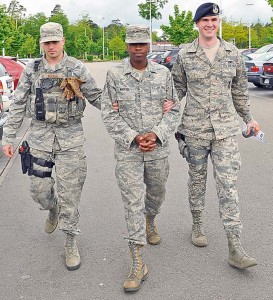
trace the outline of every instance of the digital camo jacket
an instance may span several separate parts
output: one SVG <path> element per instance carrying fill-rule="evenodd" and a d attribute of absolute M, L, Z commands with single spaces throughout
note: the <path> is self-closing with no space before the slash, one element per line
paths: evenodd
<path fill-rule="evenodd" d="M 81 90 L 86 99 L 95 107 L 100 108 L 100 103 L 101 89 L 97 88 L 96 83 L 83 63 L 64 53 L 62 61 L 52 68 L 43 57 L 38 65 L 38 70 L 34 66 L 34 60 L 28 63 L 26 67 L 23 71 L 17 88 L 14 95 L 14 101 L 11 106 L 8 121 L 5 125 L 2 144 L 12 144 L 15 137 L 26 115 L 31 118 L 31 123 L 27 141 L 28 139 L 29 146 L 38 150 L 51 151 L 54 139 L 57 139 L 62 150 L 70 149 L 84 144 L 84 138 L 81 119 L 86 100 L 77 99 L 79 100 L 68 101 L 62 97 L 62 91 L 59 87 L 61 79 L 70 76 L 79 78 L 85 81 L 81 86 Z M 45 121 L 37 120 L 35 108 L 36 88 L 42 88 L 45 110 Z"/>
<path fill-rule="evenodd" d="M 169 147 L 168 140 L 174 132 L 180 118 L 180 106 L 171 75 L 168 69 L 158 64 L 149 61 L 146 70 L 141 73 L 134 69 L 131 65 L 129 59 L 125 59 L 122 64 L 113 67 L 107 72 L 106 82 L 102 98 L 102 118 L 109 133 L 115 141 L 115 156 L 117 160 L 140 161 L 145 161 L 163 158 L 169 155 Z M 134 142 L 134 138 L 139 134 L 143 134 L 148 132 L 154 132 L 158 137 L 156 150 L 150 152 L 144 153 L 139 150 L 138 145 Z M 165 99 L 174 99 L 175 105 L 169 113 L 163 113 L 163 103 Z M 119 103 L 119 113 L 115 112 L 112 107 L 112 103 L 116 101 Z"/>
<path fill-rule="evenodd" d="M 250 114 L 247 76 L 244 61 L 239 51 L 235 46 L 220 39 L 220 46 L 213 65 L 210 62 L 202 48 L 198 46 L 198 38 L 195 41 L 188 45 L 179 52 L 177 60 L 173 67 L 172 72 L 175 86 L 180 100 L 186 95 L 186 102 L 180 125 L 177 130 L 187 136 L 206 139 L 221 139 L 241 133 L 237 114 L 242 117 L 244 122 L 248 123 L 252 118 Z"/>

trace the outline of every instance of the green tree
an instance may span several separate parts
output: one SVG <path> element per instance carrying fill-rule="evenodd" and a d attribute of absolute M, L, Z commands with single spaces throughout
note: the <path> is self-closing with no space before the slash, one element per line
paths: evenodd
<path fill-rule="evenodd" d="M 160 27 L 168 38 L 170 42 L 171 42 L 175 45 L 178 46 L 183 43 L 188 43 L 192 41 L 197 37 L 198 33 L 194 28 L 194 23 L 192 20 L 192 13 L 190 10 L 189 12 L 183 11 L 179 12 L 179 8 L 177 4 L 174 7 L 174 18 L 173 16 L 169 16 L 169 22 L 170 26 L 165 25 L 161 25 L 161 27 Z"/>
<path fill-rule="evenodd" d="M 117 36 L 112 39 L 111 39 L 109 43 L 109 49 L 111 54 L 112 52 L 113 57 L 116 58 L 124 57 L 124 56 L 126 52 L 126 45 L 124 41 L 118 36 Z"/>
<path fill-rule="evenodd" d="M 88 23 L 87 24 L 85 20 L 81 20 L 76 23 L 71 25 L 70 24 L 66 37 L 66 49 L 69 54 L 70 55 L 86 59 L 87 55 L 89 54 L 89 50 L 91 45 L 91 30 Z"/>
<path fill-rule="evenodd" d="M 19 49 L 21 48 L 22 44 L 24 41 L 25 37 L 23 33 L 19 30 L 15 30 L 12 35 L 12 36 L 9 37 L 7 41 L 6 50 L 7 54 L 11 56 L 15 56 L 19 55 Z"/>
<path fill-rule="evenodd" d="M 160 39 L 157 34 L 157 32 L 152 32 L 152 41 L 155 42 L 160 41 Z"/>
<path fill-rule="evenodd" d="M 44 13 L 38 13 L 36 14 L 31 16 L 27 18 L 24 22 L 22 26 L 22 31 L 26 34 L 28 34 L 35 38 L 35 39 L 38 43 L 40 35 L 40 26 L 47 22 L 48 18 L 46 17 Z"/>
<path fill-rule="evenodd" d="M 150 20 L 150 11 L 151 13 L 151 17 L 158 20 L 162 18 L 162 15 L 159 10 L 163 8 L 166 3 L 168 3 L 168 0 L 156 0 L 158 1 L 150 0 L 146 0 L 146 3 L 142 3 L 138 4 L 139 9 L 138 11 L 140 16 L 145 19 L 148 20 Z"/>
<path fill-rule="evenodd" d="M 273 8 L 273 0 L 267 0 L 268 4 Z"/>
<path fill-rule="evenodd" d="M 25 38 L 25 40 L 21 47 L 20 46 L 19 52 L 19 56 L 22 57 L 31 57 L 36 54 L 37 44 L 35 38 L 34 39 L 31 35 L 27 34 Z"/>
<path fill-rule="evenodd" d="M 4 49 L 6 49 L 8 37 L 12 36 L 12 31 L 11 20 L 7 13 L 7 9 L 5 5 L 0 5 L 0 29 L 1 27 L 0 34 L 0 46 L 1 50 Z"/>
<path fill-rule="evenodd" d="M 66 15 L 63 11 L 61 7 L 61 5 L 57 4 L 51 12 L 49 19 L 50 22 L 55 22 L 59 23 L 63 26 L 64 36 L 67 33 L 69 25 L 69 21 L 67 16 Z"/>
<path fill-rule="evenodd" d="M 222 21 L 222 30 L 223 34 L 222 36 L 224 40 L 228 41 L 231 39 L 235 39 L 235 43 L 238 48 L 247 48 L 248 46 L 248 33 L 247 26 L 243 24 L 240 22 L 226 22 L 226 20 L 224 18 Z"/>
<path fill-rule="evenodd" d="M 25 16 L 26 10 L 26 8 L 19 3 L 20 2 L 16 0 L 12 0 L 9 5 L 7 10 L 8 14 L 11 18 L 12 21 L 15 28 L 16 30 L 20 24 L 21 24 L 22 20 Z"/>
<path fill-rule="evenodd" d="M 124 39 L 125 41 L 125 36 L 126 30 L 125 26 L 121 23 L 119 19 L 115 19 L 117 20 L 112 20 L 110 24 L 106 27 L 105 26 L 105 31 L 107 35 L 107 39 L 109 39 L 109 40 L 117 36 L 120 36 L 122 38 L 124 37 L 123 41 Z"/>

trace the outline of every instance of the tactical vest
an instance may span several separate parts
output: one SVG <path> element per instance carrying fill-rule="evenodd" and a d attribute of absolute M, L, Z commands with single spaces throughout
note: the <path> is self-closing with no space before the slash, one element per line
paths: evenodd
<path fill-rule="evenodd" d="M 32 113 L 32 117 L 36 117 L 37 121 L 45 121 L 46 123 L 67 124 L 71 120 L 77 120 L 82 118 L 86 104 L 84 99 L 80 99 L 76 97 L 70 100 L 69 101 L 62 96 L 62 91 L 59 86 L 64 78 L 74 76 L 73 71 L 77 61 L 73 57 L 68 57 L 65 64 L 67 69 L 60 70 L 58 73 L 46 73 L 40 64 L 41 60 L 37 60 L 34 62 L 35 82 L 34 81 L 35 89 L 35 99 L 31 99 Z"/>

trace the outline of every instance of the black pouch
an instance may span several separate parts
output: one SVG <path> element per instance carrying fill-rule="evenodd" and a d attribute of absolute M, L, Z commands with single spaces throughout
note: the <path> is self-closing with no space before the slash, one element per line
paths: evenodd
<path fill-rule="evenodd" d="M 41 121 L 45 121 L 45 108 L 43 95 L 42 90 L 41 88 L 36 88 L 35 108 L 36 118 L 37 120 Z"/>
<path fill-rule="evenodd" d="M 57 116 L 56 113 L 56 98 L 54 97 L 49 97 L 46 99 L 45 106 L 45 121 L 47 121 L 49 123 L 55 123 L 56 121 Z"/>

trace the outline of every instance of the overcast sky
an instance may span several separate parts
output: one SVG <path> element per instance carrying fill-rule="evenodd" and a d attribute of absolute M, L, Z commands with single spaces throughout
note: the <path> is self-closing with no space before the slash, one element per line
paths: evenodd
<path fill-rule="evenodd" d="M 40 0 L 36 1 L 32 0 L 18 0 L 20 4 L 24 6 L 27 10 L 27 15 L 42 12 L 48 17 L 56 4 L 60 4 L 64 12 L 68 17 L 71 22 L 81 18 L 82 15 L 88 13 L 92 20 L 100 26 L 100 27 L 109 25 L 113 19 L 120 19 L 122 24 L 145 24 L 149 25 L 149 21 L 142 19 L 138 13 L 138 3 L 144 3 L 146 0 L 61 0 Z M 267 4 L 266 0 L 218 0 L 214 2 L 221 6 L 222 6 L 223 16 L 229 20 L 237 21 L 241 21 L 245 23 L 254 22 L 259 19 L 264 23 L 269 23 L 270 19 L 273 15 L 272 8 Z M 161 12 L 163 17 L 161 20 L 153 20 L 153 30 L 159 29 L 161 24 L 169 25 L 168 16 L 174 14 L 174 5 L 178 3 L 180 10 L 191 11 L 194 13 L 197 7 L 207 1 L 199 0 L 169 0 Z M 9 5 L 10 0 L 0 0 L 1 4 Z"/>

